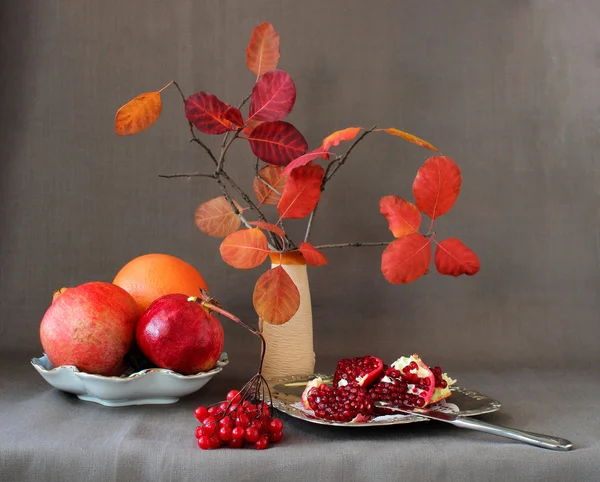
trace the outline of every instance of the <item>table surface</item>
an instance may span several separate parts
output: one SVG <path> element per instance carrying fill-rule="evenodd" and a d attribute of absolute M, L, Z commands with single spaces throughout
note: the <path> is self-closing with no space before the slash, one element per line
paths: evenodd
<path fill-rule="evenodd" d="M 222 449 L 202 452 L 195 444 L 193 408 L 221 399 L 226 392 L 243 382 L 233 377 L 234 372 L 226 369 L 201 390 L 171 405 L 109 408 L 80 400 L 50 387 L 23 358 L 2 359 L 4 368 L 0 375 L 0 481 L 42 480 L 47 481 L 164 481 L 275 480 L 298 481 L 327 480 L 510 481 L 600 481 L 600 416 L 597 409 L 600 396 L 600 377 L 592 369 L 555 372 L 527 371 L 454 373 L 462 386 L 479 391 L 502 402 L 503 406 L 499 412 L 480 417 L 488 422 L 565 437 L 575 444 L 572 452 L 555 452 L 513 442 L 509 440 L 434 422 L 356 429 L 325 427 L 282 416 L 287 434 L 281 443 L 265 451 Z"/>

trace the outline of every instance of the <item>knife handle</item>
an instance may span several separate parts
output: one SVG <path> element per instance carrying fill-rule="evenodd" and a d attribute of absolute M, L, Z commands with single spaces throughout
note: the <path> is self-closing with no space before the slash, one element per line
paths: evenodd
<path fill-rule="evenodd" d="M 540 447 L 553 450 L 566 451 L 570 450 L 574 447 L 571 442 L 563 438 L 557 437 L 514 429 L 491 424 L 477 419 L 458 416 L 455 420 L 449 422 L 456 426 L 475 430 L 520 441 Z"/>

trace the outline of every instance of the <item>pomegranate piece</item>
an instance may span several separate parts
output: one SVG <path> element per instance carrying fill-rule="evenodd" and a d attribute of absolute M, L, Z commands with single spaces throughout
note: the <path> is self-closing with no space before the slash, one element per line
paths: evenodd
<path fill-rule="evenodd" d="M 333 383 L 333 387 L 340 387 L 352 384 L 356 384 L 366 388 L 380 379 L 384 369 L 384 365 L 381 359 L 373 356 L 366 356 L 347 359 L 343 359 L 338 362 L 336 370 L 334 374 Z"/>
<path fill-rule="evenodd" d="M 425 407 L 431 400 L 435 390 L 435 375 L 416 353 L 410 357 L 401 357 L 388 368 L 379 382 L 375 383 L 369 390 L 369 394 L 373 402 L 378 401 L 388 402 L 394 405 L 410 407 Z M 389 411 L 377 408 L 377 413 L 388 413 Z"/>
<path fill-rule="evenodd" d="M 456 380 L 450 378 L 447 374 L 442 372 L 442 369 L 438 366 L 431 368 L 431 370 L 434 375 L 435 379 L 435 389 L 429 402 L 429 404 L 433 404 L 438 402 L 449 397 L 451 393 L 450 387 L 456 383 Z"/>
<path fill-rule="evenodd" d="M 335 388 L 321 383 L 316 386 L 308 387 L 303 396 L 306 402 L 317 418 L 340 422 L 350 422 L 357 423 L 369 421 L 373 413 L 373 404 L 366 390 L 362 387 L 356 384 L 350 384 Z"/>

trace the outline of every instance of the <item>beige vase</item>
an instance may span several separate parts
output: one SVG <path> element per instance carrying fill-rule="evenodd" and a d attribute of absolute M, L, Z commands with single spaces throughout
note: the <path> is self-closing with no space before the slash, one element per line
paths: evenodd
<path fill-rule="evenodd" d="M 286 253 L 282 256 L 277 255 L 271 257 L 272 267 L 279 266 L 280 262 L 284 269 L 295 283 L 300 293 L 300 305 L 296 314 L 286 323 L 282 325 L 272 325 L 259 318 L 259 328 L 266 341 L 266 353 L 263 368 L 263 375 L 267 380 L 295 375 L 308 375 L 314 373 L 315 359 L 313 335 L 312 309 L 306 263 L 300 253 Z"/>

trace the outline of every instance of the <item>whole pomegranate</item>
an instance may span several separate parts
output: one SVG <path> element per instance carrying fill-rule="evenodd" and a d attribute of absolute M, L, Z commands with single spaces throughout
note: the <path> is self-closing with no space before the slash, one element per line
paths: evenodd
<path fill-rule="evenodd" d="M 212 369 L 220 357 L 224 342 L 224 334 L 222 326 L 216 317 L 208 313 L 202 305 L 195 301 L 189 300 L 187 295 L 181 294 L 170 294 L 161 297 L 154 301 L 141 316 L 136 328 L 136 338 L 138 346 L 147 358 L 159 367 L 170 369 L 184 375 L 189 375 Z"/>
<path fill-rule="evenodd" d="M 91 282 L 72 288 L 64 288 L 55 292 L 52 304 L 45 313 L 40 326 L 40 337 L 43 349 L 54 366 L 73 365 L 83 372 L 111 376 L 120 375 L 125 370 L 124 357 L 131 347 L 135 337 L 135 325 L 140 313 L 139 308 L 134 299 L 123 289 L 110 283 L 102 282 Z"/>

